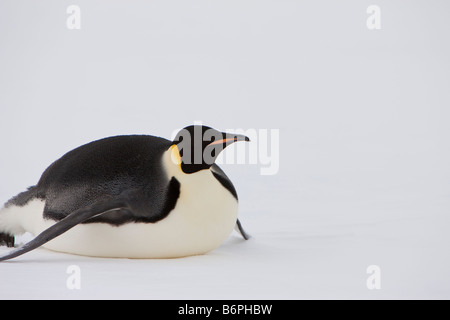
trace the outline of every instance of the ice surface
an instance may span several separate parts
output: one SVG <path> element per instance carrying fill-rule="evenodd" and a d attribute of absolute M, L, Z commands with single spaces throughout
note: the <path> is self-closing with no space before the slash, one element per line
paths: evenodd
<path fill-rule="evenodd" d="M 437 215 L 425 218 L 409 217 L 352 222 L 348 219 L 332 219 L 325 222 L 317 217 L 302 217 L 289 219 L 289 223 L 274 220 L 269 216 L 244 219 L 245 223 L 254 236 L 250 241 L 243 241 L 236 233 L 220 248 L 206 255 L 179 259 L 157 260 L 101 259 L 57 253 L 41 249 L 0 265 L 0 299 L 28 298 L 35 299 L 194 299 L 282 299 L 347 298 L 364 299 L 427 298 L 448 298 L 450 285 L 447 274 L 449 265 L 447 254 L 448 235 L 444 231 L 436 233 L 437 226 L 449 225 L 447 217 Z M 368 290 L 366 286 L 366 268 L 374 264 L 380 266 L 382 273 L 381 290 Z M 69 290 L 65 284 L 69 276 L 66 272 L 69 265 L 78 265 L 81 271 L 81 290 Z M 1 248 L 0 254 L 8 250 Z"/>

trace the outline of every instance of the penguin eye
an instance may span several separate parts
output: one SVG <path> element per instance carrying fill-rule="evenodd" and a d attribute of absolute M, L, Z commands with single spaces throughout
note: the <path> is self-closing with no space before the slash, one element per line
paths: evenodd
<path fill-rule="evenodd" d="M 183 150 L 182 148 L 179 152 L 180 156 L 183 157 Z"/>

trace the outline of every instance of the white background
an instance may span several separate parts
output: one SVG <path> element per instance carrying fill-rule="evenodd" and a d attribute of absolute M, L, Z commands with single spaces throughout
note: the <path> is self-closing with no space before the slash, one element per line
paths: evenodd
<path fill-rule="evenodd" d="M 221 130 L 239 128 L 280 129 L 280 171 L 274 176 L 261 176 L 259 165 L 228 165 L 223 167 L 234 183 L 241 199 L 240 218 L 254 239 L 245 243 L 235 232 L 222 247 L 205 256 L 171 260 L 115 260 L 71 256 L 40 249 L 8 263 L 0 263 L 0 298 L 127 298 L 186 299 L 413 298 L 450 298 L 450 216 L 450 147 L 450 43 L 449 3 L 445 1 L 260 1 L 180 1 L 0 1 L 0 199 L 1 203 L 37 182 L 45 168 L 69 150 L 96 139 L 119 134 L 151 134 L 169 138 L 173 130 L 199 121 Z M 81 290 L 66 289 L 66 268 L 74 263 L 82 268 Z M 66 29 L 66 8 L 73 3 L 81 7 L 81 30 Z M 367 290 L 367 266 L 379 265 L 382 273 L 382 290 Z M 381 30 L 366 29 L 367 8 L 374 3 L 381 7 Z"/>

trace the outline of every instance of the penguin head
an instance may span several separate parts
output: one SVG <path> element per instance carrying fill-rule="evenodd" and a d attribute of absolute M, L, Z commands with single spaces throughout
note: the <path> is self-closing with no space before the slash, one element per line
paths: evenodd
<path fill-rule="evenodd" d="M 189 174 L 197 172 L 201 170 L 209 169 L 214 163 L 220 153 L 228 146 L 238 141 L 250 141 L 250 139 L 243 135 L 226 133 L 218 131 L 208 126 L 192 125 L 180 130 L 173 141 L 172 150 L 172 160 L 179 163 L 183 172 Z"/>

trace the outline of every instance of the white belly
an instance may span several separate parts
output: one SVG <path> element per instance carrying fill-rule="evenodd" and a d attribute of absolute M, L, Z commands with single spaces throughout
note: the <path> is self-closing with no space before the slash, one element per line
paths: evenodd
<path fill-rule="evenodd" d="M 172 258 L 204 254 L 220 246 L 227 238 L 235 227 L 238 211 L 238 202 L 211 174 L 208 169 L 200 174 L 196 173 L 196 179 L 210 178 L 202 175 L 210 175 L 213 180 L 202 188 L 185 188 L 181 182 L 180 197 L 174 210 L 164 219 L 156 223 L 129 223 L 117 227 L 103 223 L 83 224 L 77 226 L 43 246 L 52 250 L 82 255 L 105 257 L 130 258 Z M 55 222 L 42 219 L 42 211 L 35 213 L 40 215 L 40 220 L 36 218 L 35 230 L 26 230 L 38 234 L 51 226 Z"/>
<path fill-rule="evenodd" d="M 48 249 L 75 254 L 101 257 L 134 258 L 172 258 L 204 254 L 216 248 L 225 241 L 232 231 L 236 224 L 238 211 L 238 202 L 226 188 L 215 178 L 210 170 L 204 170 L 191 174 L 183 174 L 178 163 L 173 162 L 170 149 L 164 156 L 165 167 L 168 178 L 175 177 L 180 183 L 180 194 L 176 206 L 167 217 L 156 223 L 129 223 L 117 227 L 104 223 L 80 224 L 44 245 Z M 44 202 L 39 200 L 33 200 L 23 207 L 12 207 L 4 208 L 0 213 L 0 230 L 15 234 L 27 231 L 36 235 L 53 225 L 55 221 L 43 219 Z"/>

